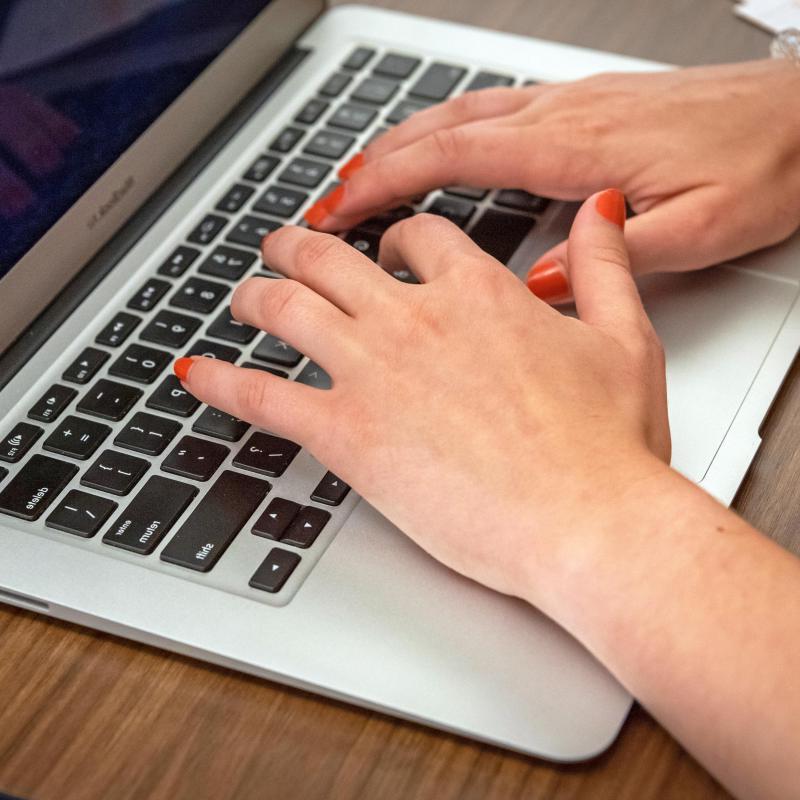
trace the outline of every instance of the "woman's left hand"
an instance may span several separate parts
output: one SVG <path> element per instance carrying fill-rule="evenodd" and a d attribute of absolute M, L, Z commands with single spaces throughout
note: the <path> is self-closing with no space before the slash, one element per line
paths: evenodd
<path fill-rule="evenodd" d="M 305 353 L 332 375 L 333 387 L 327 391 L 202 357 L 178 366 L 188 391 L 207 403 L 301 444 L 438 560 L 488 586 L 536 602 L 542 599 L 532 573 L 566 547 L 579 546 L 589 507 L 594 521 L 636 483 L 665 472 L 670 451 L 662 349 L 643 309 L 630 273 L 623 236 L 624 199 L 611 189 L 589 199 L 577 217 L 570 241 L 570 271 L 580 320 L 565 317 L 531 294 L 511 272 L 480 250 L 462 231 L 440 217 L 423 215 L 395 224 L 382 238 L 380 261 L 386 268 L 410 267 L 422 285 L 404 285 L 337 237 L 288 226 L 268 236 L 263 245 L 263 260 L 287 279 L 252 278 L 239 287 L 231 300 L 234 318 L 271 332 Z"/>

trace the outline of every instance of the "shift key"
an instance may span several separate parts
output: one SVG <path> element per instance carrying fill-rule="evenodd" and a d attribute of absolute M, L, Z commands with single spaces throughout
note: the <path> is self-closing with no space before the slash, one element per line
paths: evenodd
<path fill-rule="evenodd" d="M 150 478 L 133 500 L 116 520 L 104 536 L 102 542 L 144 555 L 152 553 L 191 502 L 198 491 L 196 487 L 157 475 Z"/>
<path fill-rule="evenodd" d="M 161 553 L 161 560 L 201 572 L 207 572 L 213 567 L 270 490 L 270 484 L 266 481 L 231 471 L 224 471 Z"/>

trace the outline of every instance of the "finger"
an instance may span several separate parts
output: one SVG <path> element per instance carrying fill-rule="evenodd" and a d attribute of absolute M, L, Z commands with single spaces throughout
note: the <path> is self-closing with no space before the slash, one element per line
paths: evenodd
<path fill-rule="evenodd" d="M 456 225 L 442 217 L 430 214 L 420 214 L 391 226 L 383 236 L 380 244 L 379 263 L 389 272 L 407 267 L 423 282 L 427 283 L 451 269 L 464 269 L 472 258 L 485 262 L 488 256 Z"/>
<path fill-rule="evenodd" d="M 367 160 L 384 156 L 393 151 L 402 148 L 440 128 L 445 128 L 514 113 L 528 105 L 535 96 L 545 90 L 544 86 L 521 88 L 495 88 L 465 93 L 453 99 L 416 112 L 407 119 L 378 138 L 365 149 L 365 156 Z"/>
<path fill-rule="evenodd" d="M 354 316 L 367 305 L 373 306 L 397 288 L 394 280 L 377 267 L 373 261 L 337 237 L 312 231 L 296 226 L 284 226 L 265 238 L 262 244 L 262 258 L 270 268 L 311 288 L 347 314 Z"/>
<path fill-rule="evenodd" d="M 503 127 L 484 121 L 451 128 L 440 129 L 405 147 L 366 163 L 348 179 L 334 201 L 328 196 L 309 210 L 308 221 L 319 229 L 332 230 L 345 229 L 374 213 L 375 209 L 397 206 L 405 199 L 446 185 L 461 184 L 479 187 L 506 186 L 524 188 L 532 192 L 562 199 L 585 197 L 594 190 L 605 167 L 592 152 L 590 143 L 566 141 L 565 137 L 555 135 L 547 125 Z"/>
<path fill-rule="evenodd" d="M 241 368 L 219 360 L 200 357 L 178 359 L 175 363 L 175 372 L 186 389 L 201 401 L 278 435 L 308 446 L 323 432 L 320 428 L 331 418 L 329 392 L 304 385 L 258 370 Z"/>
<path fill-rule="evenodd" d="M 231 313 L 235 319 L 266 331 L 290 344 L 332 373 L 336 373 L 336 365 L 344 353 L 357 350 L 353 320 L 310 288 L 294 280 L 255 277 L 247 280 L 237 288 L 231 300 Z"/>
<path fill-rule="evenodd" d="M 647 320 L 637 288 L 632 277 L 623 233 L 625 222 L 625 202 L 623 194 L 614 188 L 589 197 L 580 209 L 573 224 L 568 244 L 569 277 L 580 319 L 592 325 L 639 332 Z"/>

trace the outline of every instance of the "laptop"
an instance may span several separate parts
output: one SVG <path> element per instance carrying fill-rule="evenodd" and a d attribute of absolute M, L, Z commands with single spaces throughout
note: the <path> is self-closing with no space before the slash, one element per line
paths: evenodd
<path fill-rule="evenodd" d="M 338 165 L 417 108 L 484 86 L 576 79 L 602 71 L 665 69 L 663 65 L 370 8 L 345 5 L 328 11 L 320 0 L 143 0 L 64 3 L 55 28 L 39 0 L 16 0 L 0 10 L 0 360 L 0 598 L 2 602 L 535 756 L 562 761 L 587 759 L 609 747 L 629 711 L 632 697 L 579 642 L 523 602 L 491 592 L 437 564 L 302 448 L 195 401 L 171 375 L 170 364 L 181 355 L 203 353 L 325 389 L 327 376 L 288 343 L 233 321 L 227 306 L 235 284 L 251 275 L 270 275 L 259 259 L 259 239 L 280 225 L 302 221 L 302 213 L 334 183 Z M 800 246 L 797 240 L 711 271 L 642 279 L 640 289 L 666 347 L 675 467 L 726 503 L 731 501 L 759 445 L 759 428 L 800 343 Z M 395 217 L 425 209 L 445 215 L 521 277 L 536 257 L 566 234 L 575 208 L 511 188 L 489 192 L 452 186 L 343 235 L 354 246 L 373 257 L 381 233 Z"/>

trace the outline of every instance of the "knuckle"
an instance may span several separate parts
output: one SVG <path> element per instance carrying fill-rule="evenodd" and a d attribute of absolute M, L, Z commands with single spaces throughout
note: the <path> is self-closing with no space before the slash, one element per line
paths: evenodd
<path fill-rule="evenodd" d="M 267 398 L 267 382 L 262 375 L 258 374 L 244 376 L 237 385 L 236 392 L 236 399 L 239 412 L 242 418 L 248 420 L 256 420 L 266 404 Z"/>
<path fill-rule="evenodd" d="M 592 250 L 592 263 L 603 268 L 621 270 L 626 273 L 630 272 L 628 265 L 628 256 L 624 244 L 620 243 L 595 244 Z"/>
<path fill-rule="evenodd" d="M 453 161 L 459 159 L 463 153 L 464 149 L 464 137 L 462 132 L 457 128 L 442 128 L 433 132 L 429 138 L 431 146 L 437 156 L 445 161 Z"/>
<path fill-rule="evenodd" d="M 340 243 L 339 239 L 329 234 L 311 234 L 302 240 L 295 250 L 295 267 L 300 275 L 306 275 L 315 270 L 325 261 L 331 258 L 338 249 Z"/>
<path fill-rule="evenodd" d="M 302 289 L 301 285 L 289 279 L 281 279 L 273 281 L 263 294 L 261 300 L 261 317 L 266 321 L 266 327 L 269 327 L 270 322 L 280 318 L 281 319 L 291 315 L 299 300 L 299 296 Z"/>

